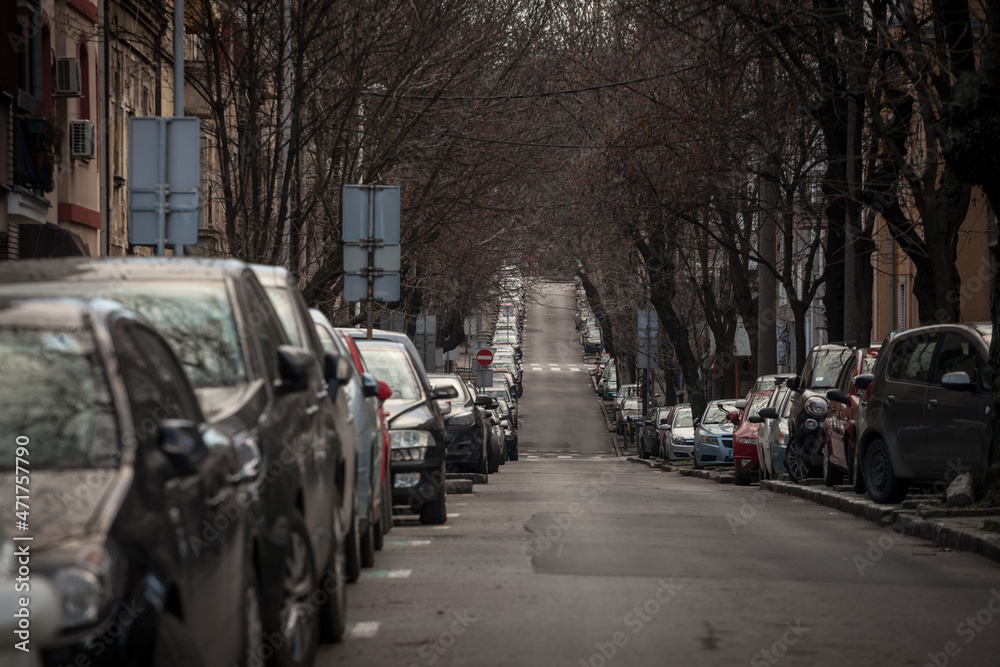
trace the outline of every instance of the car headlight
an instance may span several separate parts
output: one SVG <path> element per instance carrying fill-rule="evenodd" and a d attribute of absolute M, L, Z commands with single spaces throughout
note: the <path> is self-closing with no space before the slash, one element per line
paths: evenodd
<path fill-rule="evenodd" d="M 683 437 L 679 436 L 673 436 L 672 439 L 673 444 L 680 445 L 686 444 L 685 443 L 685 441 Z"/>
<path fill-rule="evenodd" d="M 803 408 L 806 413 L 813 417 L 820 418 L 826 416 L 828 411 L 828 402 L 820 396 L 812 396 L 807 399 Z"/>
<path fill-rule="evenodd" d="M 805 430 L 810 431 L 816 430 L 818 428 L 819 424 L 817 420 L 810 418 L 805 420 L 804 425 Z"/>
<path fill-rule="evenodd" d="M 102 613 L 111 602 L 113 593 L 111 582 L 111 556 L 104 547 L 96 545 L 87 545 L 79 550 L 74 563 L 57 569 L 51 578 L 52 583 L 60 597 L 62 604 L 63 629 L 69 629 L 92 624 L 98 621 Z"/>
<path fill-rule="evenodd" d="M 456 415 L 446 420 L 448 425 L 463 427 L 470 426 L 475 423 L 475 418 L 472 412 Z"/>
<path fill-rule="evenodd" d="M 391 449 L 397 449 L 417 447 L 428 447 L 433 444 L 431 435 L 428 431 L 416 430 L 390 430 Z"/>
<path fill-rule="evenodd" d="M 715 438 L 702 434 L 698 436 L 699 443 L 704 444 L 716 444 Z"/>

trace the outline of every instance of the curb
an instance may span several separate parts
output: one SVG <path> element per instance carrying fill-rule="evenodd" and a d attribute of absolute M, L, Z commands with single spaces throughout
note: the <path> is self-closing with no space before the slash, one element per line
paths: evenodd
<path fill-rule="evenodd" d="M 446 482 L 446 495 L 469 494 L 473 493 L 473 481 L 466 479 L 448 479 Z"/>
<path fill-rule="evenodd" d="M 445 473 L 446 481 L 464 480 L 468 481 L 472 484 L 488 484 L 488 475 L 472 473 Z"/>

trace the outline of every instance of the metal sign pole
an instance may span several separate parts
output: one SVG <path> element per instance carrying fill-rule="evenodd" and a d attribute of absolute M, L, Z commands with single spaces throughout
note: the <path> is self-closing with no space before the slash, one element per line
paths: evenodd
<path fill-rule="evenodd" d="M 167 162 L 166 149 L 167 139 L 166 120 L 163 116 L 158 121 L 158 135 L 159 151 L 157 197 L 157 223 L 158 227 L 156 256 L 165 256 L 166 227 L 166 192 L 167 188 L 166 179 Z"/>
<path fill-rule="evenodd" d="M 368 248 L 367 291 L 367 340 L 373 340 L 373 315 L 372 310 L 374 295 L 375 248 L 374 240 L 375 230 L 375 189 L 368 189 L 369 201 L 369 221 Z"/>

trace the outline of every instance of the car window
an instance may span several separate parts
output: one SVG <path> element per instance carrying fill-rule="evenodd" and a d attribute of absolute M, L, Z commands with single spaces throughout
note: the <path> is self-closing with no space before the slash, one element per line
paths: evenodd
<path fill-rule="evenodd" d="M 270 382 L 276 381 L 279 377 L 277 350 L 278 346 L 286 342 L 283 333 L 276 324 L 274 312 L 266 295 L 256 282 L 248 279 L 244 284 L 247 290 L 249 314 L 248 319 L 252 334 L 257 340 L 263 358 L 264 370 Z"/>
<path fill-rule="evenodd" d="M 938 336 L 915 335 L 898 342 L 894 348 L 888 363 L 887 374 L 889 378 L 925 383 L 929 381 L 931 364 L 936 346 Z"/>
<path fill-rule="evenodd" d="M 298 327 L 290 297 L 286 289 L 278 285 L 268 285 L 264 287 L 271 304 L 279 318 L 291 344 L 300 347 L 308 347 L 303 341 L 303 336 Z"/>
<path fill-rule="evenodd" d="M 957 332 L 947 332 L 943 338 L 937 364 L 932 382 L 939 383 L 944 374 L 955 372 L 965 372 L 971 380 L 975 381 L 980 363 L 979 355 L 976 348 L 968 338 Z"/>
<path fill-rule="evenodd" d="M 322 324 L 315 324 L 315 329 L 321 345 L 325 352 L 339 355 L 340 353 L 332 335 Z"/>
<path fill-rule="evenodd" d="M 814 358 L 811 365 L 803 372 L 803 385 L 812 389 L 829 389 L 835 386 L 836 380 L 845 363 L 853 354 L 850 349 L 844 348 L 840 349 L 816 350 L 813 354 Z"/>
<path fill-rule="evenodd" d="M 783 401 L 780 405 L 779 414 L 781 418 L 788 419 L 790 416 L 793 405 L 793 401 L 791 399 L 791 392 L 787 392 L 785 396 Z"/>
<path fill-rule="evenodd" d="M 693 418 L 690 408 L 679 408 L 673 418 L 673 427 L 678 428 L 693 427 Z"/>
<path fill-rule="evenodd" d="M 194 387 L 232 386 L 246 382 L 247 378 L 231 305 L 222 281 L 216 284 L 202 285 L 187 283 L 145 283 L 133 286 L 125 285 L 115 291 L 115 300 L 144 316 L 164 337 L 180 360 Z"/>
<path fill-rule="evenodd" d="M 722 403 L 711 403 L 707 408 L 702 423 L 708 425 L 729 423 L 728 414 L 736 409 L 735 405 L 735 401 Z"/>
<path fill-rule="evenodd" d="M 767 406 L 773 391 L 763 391 L 757 393 L 752 397 L 751 401 L 747 407 L 747 416 L 756 416 L 760 410 Z"/>
<path fill-rule="evenodd" d="M 392 399 L 415 400 L 423 396 L 420 382 L 409 360 L 407 351 L 397 344 L 376 343 L 369 341 L 357 341 L 358 347 L 369 371 L 373 376 L 389 385 L 393 392 Z"/>
<path fill-rule="evenodd" d="M 0 384 L 0 434 L 0 469 L 15 469 L 19 436 L 29 438 L 30 468 L 79 468 L 116 465 L 119 440 L 116 430 L 115 413 L 109 387 L 92 334 L 84 329 L 19 329 L 0 328 L 0 364 L 6 381 Z"/>

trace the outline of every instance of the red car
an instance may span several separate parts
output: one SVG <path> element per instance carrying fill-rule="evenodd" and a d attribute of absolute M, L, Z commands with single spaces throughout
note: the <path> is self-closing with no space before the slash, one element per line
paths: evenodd
<path fill-rule="evenodd" d="M 825 485 L 832 486 L 842 483 L 845 475 L 857 493 L 865 493 L 865 485 L 855 453 L 856 440 L 854 428 L 854 418 L 860 399 L 854 380 L 859 375 L 872 373 L 880 346 L 876 345 L 868 348 L 856 348 L 852 355 L 839 374 L 833 389 L 827 391 L 827 397 L 830 401 L 829 413 L 824 423 L 827 444 L 823 458 L 823 477 Z"/>
<path fill-rule="evenodd" d="M 759 411 L 766 407 L 779 381 L 783 382 L 788 376 L 769 375 L 757 378 L 753 388 L 742 402 L 743 406 L 737 401 L 737 407 L 742 409 L 733 434 L 733 452 L 735 481 L 736 485 L 748 485 L 759 477 L 760 472 L 757 445 L 757 433 L 760 420 L 758 416 Z M 755 421 L 749 421 L 752 416 Z"/>

